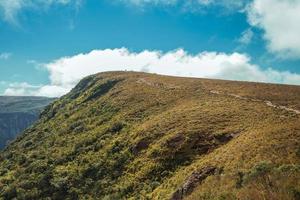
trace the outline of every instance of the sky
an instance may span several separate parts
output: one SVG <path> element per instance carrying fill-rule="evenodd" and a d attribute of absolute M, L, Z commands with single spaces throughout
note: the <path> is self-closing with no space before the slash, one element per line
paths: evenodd
<path fill-rule="evenodd" d="M 300 85 L 300 1 L 294 0 L 0 0 L 0 95 L 29 96 L 41 96 L 58 97 L 65 94 L 79 82 L 85 76 L 103 71 L 126 70 L 139 71 L 177 76 L 224 79 Z"/>

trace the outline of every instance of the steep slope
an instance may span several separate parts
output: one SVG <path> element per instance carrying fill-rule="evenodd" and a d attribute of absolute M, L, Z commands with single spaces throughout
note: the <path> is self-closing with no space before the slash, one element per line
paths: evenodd
<path fill-rule="evenodd" d="M 41 199 L 45 198 L 58 199 L 227 199 L 297 199 L 299 194 L 300 128 L 300 87 L 200 79 L 168 77 L 151 74 L 127 72 L 107 72 L 87 77 L 80 82 L 72 91 L 46 108 L 38 122 L 15 141 L 0 155 L 0 196 L 5 199 Z"/>
<path fill-rule="evenodd" d="M 20 97 L 4 96 L 0 96 L 0 150 L 4 148 L 7 142 L 12 140 L 20 133 L 38 119 L 39 114 L 43 108 L 52 102 L 54 99 L 42 97 Z"/>

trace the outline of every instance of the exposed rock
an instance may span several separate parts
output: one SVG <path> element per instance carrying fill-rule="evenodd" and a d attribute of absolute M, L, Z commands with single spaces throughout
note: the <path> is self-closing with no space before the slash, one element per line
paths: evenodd
<path fill-rule="evenodd" d="M 147 148 L 149 144 L 148 143 L 146 140 L 143 140 L 139 141 L 134 147 L 133 146 L 131 150 L 134 155 L 136 155 L 141 151 Z"/>
<path fill-rule="evenodd" d="M 172 195 L 171 200 L 181 200 L 185 197 L 192 193 L 195 188 L 204 180 L 209 176 L 214 174 L 215 173 L 217 168 L 213 166 L 208 166 L 204 168 L 203 168 L 192 173 L 191 175 L 179 189 Z"/>
<path fill-rule="evenodd" d="M 226 143 L 230 141 L 233 137 L 233 135 L 229 134 L 221 134 L 219 135 L 215 135 L 215 139 L 221 143 Z"/>
<path fill-rule="evenodd" d="M 184 135 L 180 134 L 177 135 L 173 137 L 168 140 L 167 139 L 167 143 L 166 145 L 170 148 L 175 148 L 179 146 L 183 143 L 184 143 L 185 138 Z"/>

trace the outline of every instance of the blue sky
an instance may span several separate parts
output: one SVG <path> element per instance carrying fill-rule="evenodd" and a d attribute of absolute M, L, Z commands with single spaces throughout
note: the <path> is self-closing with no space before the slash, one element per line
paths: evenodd
<path fill-rule="evenodd" d="M 0 0 L 0 94 L 11 95 L 27 95 L 60 96 L 68 91 L 83 77 L 89 74 L 107 70 L 129 70 L 153 72 L 171 75 L 215 78 L 293 84 L 300 84 L 300 44 L 299 40 L 300 30 L 297 26 L 300 19 L 300 5 L 297 1 L 287 0 L 282 1 L 276 0 L 226 0 L 191 0 L 187 1 L 175 0 L 59 0 Z M 283 18 L 281 14 L 283 8 L 289 13 Z"/>

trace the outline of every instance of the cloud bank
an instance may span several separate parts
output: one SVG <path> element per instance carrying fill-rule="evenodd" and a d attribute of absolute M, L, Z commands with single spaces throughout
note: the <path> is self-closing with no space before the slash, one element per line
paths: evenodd
<path fill-rule="evenodd" d="M 300 0 L 254 0 L 247 8 L 248 22 L 249 20 L 250 25 L 260 28 L 264 30 L 264 38 L 268 43 L 268 50 L 284 58 L 300 58 Z"/>
<path fill-rule="evenodd" d="M 178 49 L 170 52 L 163 53 L 159 51 L 150 51 L 146 50 L 141 52 L 132 52 L 125 48 L 115 49 L 94 50 L 85 54 L 80 54 L 69 57 L 64 57 L 44 65 L 49 74 L 50 83 L 47 85 L 37 86 L 33 86 L 25 83 L 12 85 L 5 90 L 5 95 L 28 95 L 56 97 L 65 94 L 73 88 L 83 77 L 100 72 L 107 71 L 125 70 L 132 71 L 142 71 L 166 75 L 190 77 L 199 77 L 249 81 L 277 83 L 292 84 L 300 84 L 300 75 L 287 72 L 277 71 L 270 68 L 265 70 L 256 65 L 251 64 L 250 57 L 244 54 L 236 53 L 231 54 L 212 52 L 204 52 L 194 55 L 190 54 L 182 49 Z"/>

